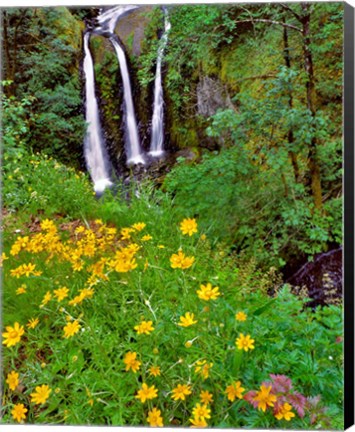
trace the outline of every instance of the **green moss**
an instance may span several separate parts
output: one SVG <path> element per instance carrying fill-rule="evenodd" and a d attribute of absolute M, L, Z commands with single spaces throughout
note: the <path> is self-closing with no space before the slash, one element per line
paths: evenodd
<path fill-rule="evenodd" d="M 237 92 L 246 92 L 254 96 L 259 94 L 267 77 L 276 73 L 280 64 L 283 64 L 282 51 L 282 33 L 269 29 L 265 34 L 257 39 L 248 37 L 244 37 L 240 38 L 220 51 L 219 66 L 219 79 L 228 85 L 230 90 Z M 264 49 L 260 50 L 261 45 Z"/>

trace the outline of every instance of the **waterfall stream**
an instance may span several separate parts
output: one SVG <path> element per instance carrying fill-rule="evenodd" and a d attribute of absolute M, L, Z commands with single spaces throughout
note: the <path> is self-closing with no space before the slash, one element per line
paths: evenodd
<path fill-rule="evenodd" d="M 96 30 L 102 30 L 108 32 L 109 34 L 113 34 L 116 25 L 119 18 L 139 7 L 140 6 L 128 5 L 115 6 L 104 11 L 100 8 L 100 15 L 96 18 L 99 25 Z"/>
<path fill-rule="evenodd" d="M 154 103 L 152 123 L 152 133 L 149 154 L 154 157 L 160 157 L 164 152 L 163 143 L 164 145 L 164 124 L 163 120 L 164 112 L 163 110 L 164 106 L 163 92 L 161 70 L 163 54 L 167 43 L 169 31 L 171 27 L 166 9 L 164 9 L 165 17 L 165 28 L 158 51 L 156 70 L 154 89 Z"/>
<path fill-rule="evenodd" d="M 101 13 L 97 19 L 99 26 L 94 30 L 97 32 L 109 37 L 110 40 L 115 50 L 118 59 L 123 85 L 125 121 L 125 144 L 127 156 L 127 165 L 141 164 L 145 164 L 144 156 L 141 150 L 137 124 L 134 107 L 130 80 L 128 68 L 125 54 L 114 32 L 115 27 L 119 18 L 139 7 L 137 6 L 127 5 L 125 6 L 117 6 L 109 9 Z"/>
<path fill-rule="evenodd" d="M 138 131 L 134 108 L 131 87 L 128 69 L 125 54 L 117 40 L 112 36 L 110 39 L 116 52 L 119 62 L 123 84 L 125 111 L 126 134 L 125 134 L 127 158 L 127 165 L 131 165 L 140 163 L 144 165 L 145 161 L 140 146 Z"/>
<path fill-rule="evenodd" d="M 86 121 L 88 125 L 84 145 L 84 151 L 87 167 L 94 184 L 94 190 L 99 194 L 112 185 L 110 177 L 110 166 L 105 143 L 102 133 L 98 108 L 98 104 L 95 93 L 95 82 L 93 61 L 89 46 L 90 33 L 101 35 L 108 38 L 112 44 L 116 53 L 119 64 L 123 84 L 124 106 L 125 136 L 125 147 L 127 158 L 127 165 L 145 164 L 145 157 L 141 147 L 133 101 L 129 72 L 125 53 L 118 38 L 114 32 L 118 19 L 140 6 L 130 5 L 123 5 L 105 9 L 101 8 L 97 20 L 97 24 L 91 32 L 87 32 L 84 37 L 84 58 L 83 67 L 85 78 L 86 104 Z M 163 105 L 164 105 L 161 70 L 164 51 L 167 43 L 168 33 L 171 27 L 166 9 L 164 8 L 165 17 L 164 24 L 165 29 L 158 48 L 154 92 L 154 98 L 151 141 L 149 154 L 154 157 L 161 156 L 164 152 L 163 146 L 164 142 Z"/>
<path fill-rule="evenodd" d="M 89 172 L 94 184 L 94 190 L 98 193 L 103 193 L 104 189 L 112 185 L 110 178 L 108 157 L 104 141 L 101 132 L 101 128 L 97 101 L 95 93 L 94 67 L 89 45 L 90 33 L 86 33 L 84 37 L 84 49 L 85 55 L 83 64 L 83 68 L 85 77 L 85 84 L 86 106 L 85 119 L 88 124 L 87 131 L 84 143 L 84 152 L 85 158 Z"/>

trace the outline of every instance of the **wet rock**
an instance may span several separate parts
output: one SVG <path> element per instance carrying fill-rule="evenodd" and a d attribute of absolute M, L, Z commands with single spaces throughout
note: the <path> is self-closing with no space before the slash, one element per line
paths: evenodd
<path fill-rule="evenodd" d="M 199 156 L 198 151 L 195 150 L 197 149 L 188 148 L 186 148 L 179 151 L 174 154 L 175 158 L 177 159 L 182 157 L 183 158 L 187 161 L 195 161 L 198 157 Z"/>
<path fill-rule="evenodd" d="M 343 285 L 342 284 L 342 247 L 325 253 L 317 254 L 314 258 L 314 260 L 305 264 L 293 275 L 285 282 L 293 286 L 293 291 L 297 294 L 305 295 L 313 300 L 307 305 L 313 307 L 320 305 L 337 303 L 341 302 Z"/>
<path fill-rule="evenodd" d="M 141 52 L 141 47 L 144 40 L 145 34 L 145 30 L 148 25 L 150 21 L 149 13 L 151 12 L 153 6 L 140 6 L 140 7 L 121 18 L 118 22 L 115 30 L 118 36 L 120 37 L 129 53 L 135 56 L 139 56 Z"/>
<path fill-rule="evenodd" d="M 198 114 L 205 117 L 209 117 L 216 114 L 217 110 L 221 108 L 227 109 L 235 109 L 231 101 L 228 93 L 225 87 L 219 80 L 207 76 L 203 76 L 200 80 L 197 86 L 197 100 Z"/>

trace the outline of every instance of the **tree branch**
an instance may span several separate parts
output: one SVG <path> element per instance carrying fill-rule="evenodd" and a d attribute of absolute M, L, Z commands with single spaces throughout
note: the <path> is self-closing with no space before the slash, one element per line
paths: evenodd
<path fill-rule="evenodd" d="M 249 19 L 247 20 L 235 21 L 236 24 L 251 22 L 251 23 L 260 22 L 277 25 L 281 25 L 281 26 L 295 30 L 301 33 L 302 33 L 302 29 L 293 25 L 285 23 L 278 21 L 271 20 L 267 19 Z"/>
<path fill-rule="evenodd" d="M 286 4 L 280 3 L 280 6 L 292 13 L 298 21 L 302 22 L 302 17 L 296 12 Z"/>

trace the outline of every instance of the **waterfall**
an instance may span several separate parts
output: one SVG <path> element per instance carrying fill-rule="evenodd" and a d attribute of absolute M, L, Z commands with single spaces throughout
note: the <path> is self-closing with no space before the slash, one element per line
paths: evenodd
<path fill-rule="evenodd" d="M 84 37 L 84 49 L 85 55 L 83 64 L 83 68 L 85 77 L 85 84 L 86 106 L 85 118 L 88 125 L 86 135 L 84 142 L 84 154 L 88 170 L 94 184 L 94 190 L 99 194 L 112 185 L 112 183 L 110 179 L 108 157 L 104 141 L 101 132 L 101 128 L 97 101 L 95 93 L 94 68 L 91 53 L 89 47 L 89 43 L 90 33 L 86 33 Z"/>
<path fill-rule="evenodd" d="M 133 102 L 131 86 L 125 53 L 120 45 L 114 32 L 115 27 L 119 18 L 137 8 L 138 6 L 127 5 L 125 6 L 117 6 L 109 9 L 101 13 L 97 19 L 99 26 L 94 30 L 97 32 L 109 36 L 111 42 L 116 52 L 119 64 L 123 84 L 123 88 L 125 112 L 125 139 L 127 158 L 127 165 L 140 164 L 146 164 L 141 149 L 135 113 Z"/>
<path fill-rule="evenodd" d="M 121 6 L 116 6 L 105 11 L 100 10 L 100 15 L 96 18 L 99 25 L 98 29 L 101 29 L 113 34 L 117 22 L 119 18 L 133 10 L 138 8 L 140 6 L 126 5 L 119 5 Z"/>
<path fill-rule="evenodd" d="M 142 164 L 146 164 L 141 151 L 140 146 L 138 131 L 133 102 L 130 80 L 125 54 L 117 40 L 113 37 L 110 38 L 117 55 L 120 67 L 123 84 L 124 98 L 125 108 L 126 130 L 125 139 L 126 137 L 127 164 L 129 165 L 141 163 Z"/>
<path fill-rule="evenodd" d="M 165 19 L 165 28 L 158 51 L 156 70 L 154 89 L 154 103 L 152 123 L 152 134 L 149 154 L 154 157 L 160 156 L 164 153 L 163 144 L 164 139 L 163 106 L 164 102 L 163 97 L 163 92 L 161 70 L 162 61 L 164 50 L 166 46 L 168 38 L 168 33 L 171 27 L 166 9 L 164 7 Z"/>

